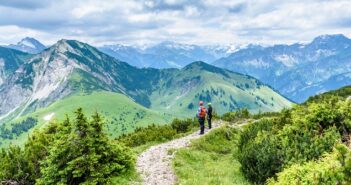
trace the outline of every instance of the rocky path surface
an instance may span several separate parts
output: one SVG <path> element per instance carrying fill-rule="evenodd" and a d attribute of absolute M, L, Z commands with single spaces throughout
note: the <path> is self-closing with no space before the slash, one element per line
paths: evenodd
<path fill-rule="evenodd" d="M 137 163 L 137 171 L 141 174 L 142 180 L 142 184 L 149 185 L 170 185 L 175 184 L 177 179 L 173 171 L 172 166 L 172 160 L 174 156 L 174 152 L 167 152 L 170 150 L 182 148 L 189 146 L 191 140 L 199 138 L 204 135 L 199 135 L 198 131 L 187 136 L 170 141 L 169 142 L 150 147 L 149 149 L 145 151 L 140 155 L 138 156 Z M 213 129 L 219 126 L 223 123 L 220 121 L 213 123 Z M 205 130 L 205 135 L 212 130 Z"/>

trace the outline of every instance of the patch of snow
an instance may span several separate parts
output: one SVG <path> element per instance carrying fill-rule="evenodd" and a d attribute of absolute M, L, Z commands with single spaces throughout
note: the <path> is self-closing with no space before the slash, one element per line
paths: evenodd
<path fill-rule="evenodd" d="M 167 63 L 168 64 L 172 66 L 177 68 L 181 68 L 182 66 L 173 61 L 166 61 Z"/>
<path fill-rule="evenodd" d="M 261 59 L 256 59 L 252 60 L 246 61 L 246 65 L 250 66 L 250 65 L 258 68 L 259 67 L 269 67 L 269 63 L 265 62 Z"/>
<path fill-rule="evenodd" d="M 46 115 L 42 118 L 46 121 L 50 121 L 54 116 L 56 114 L 52 112 L 52 113 Z"/>
<path fill-rule="evenodd" d="M 227 50 L 226 52 L 227 54 L 234 53 L 240 50 L 245 49 L 249 46 L 247 44 L 237 45 L 232 44 L 230 45 L 229 45 Z"/>
<path fill-rule="evenodd" d="M 195 47 L 192 45 L 183 44 L 175 43 L 168 43 L 165 45 L 167 48 L 174 49 L 178 49 L 189 50 L 193 50 Z"/>
<path fill-rule="evenodd" d="M 275 60 L 280 62 L 284 64 L 284 65 L 288 67 L 292 67 L 296 65 L 295 64 L 299 63 L 298 62 L 294 57 L 289 55 L 284 54 L 282 55 L 278 55 L 274 57 Z"/>
<path fill-rule="evenodd" d="M 321 57 L 326 57 L 331 56 L 335 54 L 335 51 L 323 49 L 318 49 L 318 51 L 317 49 L 314 57 L 313 55 L 313 59 L 317 60 Z"/>
<path fill-rule="evenodd" d="M 31 42 L 25 39 L 21 41 L 20 44 L 21 45 L 22 45 L 32 48 L 36 48 L 36 46 Z"/>

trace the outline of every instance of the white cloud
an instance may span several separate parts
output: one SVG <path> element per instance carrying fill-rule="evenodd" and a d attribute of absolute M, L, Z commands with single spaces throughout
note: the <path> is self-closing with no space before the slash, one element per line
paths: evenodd
<path fill-rule="evenodd" d="M 261 43 L 265 44 L 278 43 L 288 43 L 300 41 L 308 41 L 317 35 L 324 34 L 342 33 L 351 37 L 351 1 L 345 0 L 336 1 L 310 0 L 303 1 L 292 0 L 288 1 L 270 0 L 250 0 L 246 1 L 240 0 L 206 0 L 202 1 L 190 0 L 80 0 L 73 1 L 67 0 L 58 1 L 31 0 L 16 0 L 12 1 L 0 2 L 0 43 L 13 43 L 19 41 L 20 37 L 31 36 L 38 38 L 48 45 L 61 38 L 75 39 L 97 45 L 116 42 L 133 44 L 134 43 L 153 43 L 165 40 L 172 40 L 181 42 L 206 44 L 207 43 Z"/>

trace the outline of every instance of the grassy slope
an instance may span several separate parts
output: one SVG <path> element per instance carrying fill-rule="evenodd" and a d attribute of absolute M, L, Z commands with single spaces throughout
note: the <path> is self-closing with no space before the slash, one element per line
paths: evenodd
<path fill-rule="evenodd" d="M 66 113 L 71 117 L 73 113 L 78 107 L 82 107 L 84 112 L 88 115 L 90 115 L 96 111 L 103 115 L 107 124 L 107 128 L 109 135 L 113 138 L 123 133 L 127 133 L 132 131 L 137 127 L 146 126 L 153 123 L 158 124 L 164 124 L 171 120 L 170 116 L 158 113 L 150 110 L 134 102 L 124 95 L 110 92 L 95 92 L 88 95 L 74 95 L 63 99 L 54 103 L 46 108 L 37 110 L 37 111 L 26 116 L 29 116 L 38 118 L 39 122 L 35 128 L 43 127 L 48 121 L 44 120 L 44 117 L 53 113 L 56 115 L 51 119 L 64 120 Z M 28 134 L 24 133 L 11 142 L 15 144 L 23 144 L 26 139 Z M 5 147 L 10 141 L 2 141 Z M 15 122 L 23 120 L 25 117 L 15 120 Z M 32 129 L 28 132 L 30 133 L 35 129 Z"/>
<path fill-rule="evenodd" d="M 152 103 L 151 109 L 168 112 L 167 113 L 185 117 L 194 116 L 199 99 L 198 95 L 200 94 L 206 96 L 206 91 L 210 91 L 211 101 L 216 111 L 221 114 L 234 110 L 233 107 L 236 109 L 243 108 L 247 108 L 252 112 L 256 113 L 260 111 L 267 112 L 278 111 L 285 107 L 290 107 L 292 103 L 265 85 L 259 85 L 255 79 L 239 74 L 227 72 L 224 75 L 220 73 L 214 73 L 210 71 L 203 70 L 198 66 L 191 67 L 193 68 L 184 69 L 173 75 L 159 85 L 162 87 L 169 86 L 158 91 L 154 91 L 150 98 Z M 187 109 L 190 102 L 194 105 L 194 109 Z M 264 100 L 266 104 L 256 98 L 257 96 Z M 216 93 L 211 93 L 212 89 L 218 92 Z M 244 87 L 247 83 L 248 88 Z M 221 93 L 220 91 L 224 91 L 226 93 Z M 200 74 L 201 78 L 197 78 Z"/>
<path fill-rule="evenodd" d="M 227 127 L 222 127 L 199 139 L 193 141 L 190 147 L 185 149 L 181 149 L 176 152 L 176 156 L 173 161 L 173 165 L 178 179 L 178 183 L 184 185 L 188 184 L 195 185 L 210 185 L 233 184 L 244 185 L 249 184 L 245 179 L 240 170 L 240 164 L 234 156 L 238 135 L 237 130 L 231 129 Z"/>

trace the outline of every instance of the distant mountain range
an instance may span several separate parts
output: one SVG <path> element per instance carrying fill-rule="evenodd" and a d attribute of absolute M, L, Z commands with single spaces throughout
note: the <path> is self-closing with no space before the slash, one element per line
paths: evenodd
<path fill-rule="evenodd" d="M 167 41 L 148 47 L 141 47 L 121 45 L 107 45 L 102 47 L 98 47 L 98 50 L 113 57 L 118 60 L 126 62 L 133 66 L 140 68 L 150 67 L 159 69 L 168 68 L 181 68 L 195 61 L 203 61 L 207 63 L 236 72 L 249 75 L 254 77 L 269 85 L 290 99 L 296 102 L 303 102 L 310 96 L 327 91 L 332 90 L 351 83 L 350 73 L 351 71 L 351 40 L 343 35 L 338 35 L 325 35 L 317 37 L 310 43 L 305 44 L 277 45 L 266 47 L 258 45 L 249 45 L 245 47 L 230 46 L 202 46 L 176 43 Z M 29 53 L 38 53 L 46 47 L 38 41 L 32 38 L 25 38 L 17 44 L 5 46 Z M 6 76 L 5 72 L 0 72 L 0 85 Z M 21 59 L 17 57 L 15 66 L 21 63 Z M 31 51 L 30 48 L 36 48 Z M 13 55 L 19 55 L 18 52 Z"/>
<path fill-rule="evenodd" d="M 306 44 L 276 45 L 268 47 L 264 47 L 255 45 L 251 45 L 244 49 L 239 50 L 226 57 L 220 59 L 211 63 L 214 65 L 231 70 L 239 73 L 248 74 L 270 85 L 289 98 L 297 102 L 303 102 L 310 96 L 338 88 L 351 84 L 351 40 L 343 35 L 325 35 L 317 37 L 310 43 Z"/>
<path fill-rule="evenodd" d="M 181 68 L 195 61 L 203 61 L 209 63 L 214 61 L 222 57 L 229 55 L 233 47 L 234 46 L 203 46 L 183 44 L 167 41 L 156 45 L 144 48 L 140 48 L 131 46 L 119 45 L 107 45 L 99 48 L 99 50 L 122 61 L 127 62 L 132 65 L 141 68 L 145 67 L 162 68 Z"/>

